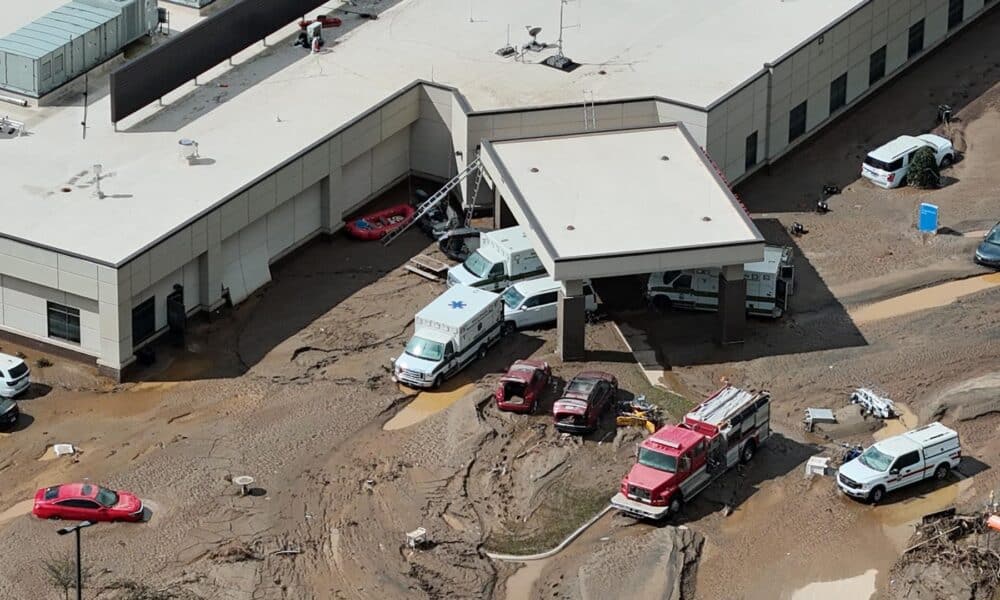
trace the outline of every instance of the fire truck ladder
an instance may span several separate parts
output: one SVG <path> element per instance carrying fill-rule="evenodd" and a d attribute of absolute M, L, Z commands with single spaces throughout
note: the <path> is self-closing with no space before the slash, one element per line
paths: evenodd
<path fill-rule="evenodd" d="M 695 419 L 718 426 L 725 422 L 746 406 L 751 401 L 758 395 L 741 389 L 730 386 L 721 390 L 688 414 Z"/>
<path fill-rule="evenodd" d="M 473 162 L 479 165 L 473 190 L 470 196 L 463 226 L 470 227 L 477 204 L 478 195 L 481 182 L 483 178 L 483 170 L 481 166 L 479 150 L 477 148 L 477 154 L 475 159 Z"/>
<path fill-rule="evenodd" d="M 383 246 L 387 246 L 432 210 L 443 200 L 448 197 L 451 192 L 474 171 L 480 171 L 480 161 L 478 155 L 474 160 L 467 165 L 464 170 L 459 173 L 419 206 L 409 221 L 404 225 L 393 231 L 382 239 Z"/>

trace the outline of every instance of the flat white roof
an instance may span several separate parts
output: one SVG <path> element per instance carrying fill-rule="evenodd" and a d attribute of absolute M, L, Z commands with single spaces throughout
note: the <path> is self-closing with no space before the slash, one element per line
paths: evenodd
<path fill-rule="evenodd" d="M 3 105 L 0 112 L 27 123 L 30 137 L 0 140 L 5 188 L 0 206 L 9 217 L 0 224 L 1 234 L 114 264 L 127 260 L 151 244 L 418 78 L 455 86 L 476 110 L 582 102 L 584 90 L 592 91 L 595 101 L 656 95 L 700 106 L 711 104 L 760 71 L 764 62 L 777 59 L 865 0 L 759 1 L 631 0 L 626 9 L 616 2 L 571 1 L 565 7 L 564 51 L 583 66 L 568 74 L 536 63 L 555 51 L 528 53 L 524 62 L 498 57 L 494 51 L 508 42 L 519 46 L 528 40 L 525 25 L 541 26 L 540 42 L 554 43 L 558 37 L 560 3 L 534 0 L 405 0 L 339 38 L 326 53 L 314 55 L 276 40 L 297 30 L 293 23 L 268 39 L 276 41 L 263 51 L 260 43 L 238 55 L 232 70 L 224 63 L 198 78 L 202 86 L 183 85 L 165 98 L 166 107 L 148 106 L 112 131 L 106 77 L 91 77 L 86 140 L 81 132 L 82 107 L 77 104 L 31 109 Z M 191 168 L 179 162 L 177 143 L 182 137 L 198 140 L 202 155 L 213 159 L 214 165 Z M 78 189 L 66 194 L 58 191 L 70 182 L 87 182 L 96 162 L 110 175 L 102 184 L 104 199 Z M 15 29 L 46 12 L 34 2 L 18 1 L 5 14 L 5 24 Z"/>
<path fill-rule="evenodd" d="M 760 261 L 763 239 L 743 209 L 681 125 L 673 124 L 657 127 L 489 142 L 484 144 L 490 160 L 497 163 L 503 179 L 516 197 L 504 200 L 516 203 L 528 222 L 519 223 L 549 242 L 547 251 L 555 262 L 671 252 L 679 250 L 751 245 L 750 260 Z"/>

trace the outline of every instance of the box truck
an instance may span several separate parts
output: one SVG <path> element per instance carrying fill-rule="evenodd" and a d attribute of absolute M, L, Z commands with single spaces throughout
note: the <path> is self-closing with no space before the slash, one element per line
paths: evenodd
<path fill-rule="evenodd" d="M 465 285 L 491 291 L 501 291 L 517 282 L 532 279 L 546 275 L 545 269 L 521 227 L 512 227 L 481 234 L 478 248 L 461 264 L 450 268 L 448 272 L 448 286 Z"/>
<path fill-rule="evenodd" d="M 496 343 L 502 334 L 503 304 L 498 294 L 466 286 L 453 286 L 416 314 L 414 321 L 414 332 L 403 353 L 393 361 L 393 379 L 406 385 L 420 388 L 437 387 L 445 380 L 459 371 L 476 358 L 485 356 L 489 347 Z"/>

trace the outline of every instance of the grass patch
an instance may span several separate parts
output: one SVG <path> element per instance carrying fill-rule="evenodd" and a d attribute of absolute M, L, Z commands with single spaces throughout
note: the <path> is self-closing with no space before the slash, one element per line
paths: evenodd
<path fill-rule="evenodd" d="M 594 516 L 607 505 L 611 494 L 607 489 L 587 489 L 577 488 L 567 485 L 555 485 L 546 502 L 531 517 L 527 523 L 517 523 L 517 528 L 506 533 L 492 535 L 485 544 L 490 552 L 518 555 L 526 555 L 546 551 L 553 548 L 563 541 L 567 536 Z"/>
<path fill-rule="evenodd" d="M 637 395 L 645 395 L 647 400 L 656 405 L 664 411 L 664 415 L 676 420 L 680 419 L 698 403 L 682 395 L 658 386 L 651 385 L 640 367 L 636 364 L 628 376 L 628 381 L 623 381 L 621 386 Z"/>

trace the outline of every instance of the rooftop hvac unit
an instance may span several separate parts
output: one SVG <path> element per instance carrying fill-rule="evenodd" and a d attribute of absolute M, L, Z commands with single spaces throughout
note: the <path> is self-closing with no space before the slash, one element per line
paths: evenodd
<path fill-rule="evenodd" d="M 37 98 L 52 91 L 120 53 L 124 47 L 156 27 L 157 9 L 155 0 L 73 0 L 35 21 L 0 39 L 0 88 Z"/>

